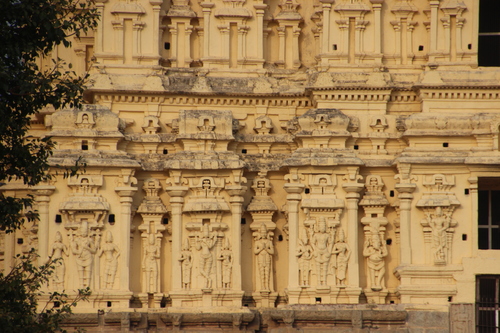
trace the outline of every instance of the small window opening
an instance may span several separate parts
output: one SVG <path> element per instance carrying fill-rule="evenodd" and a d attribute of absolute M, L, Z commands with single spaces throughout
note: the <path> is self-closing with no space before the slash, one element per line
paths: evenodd
<path fill-rule="evenodd" d="M 241 218 L 241 222 L 240 220 L 241 225 L 245 225 L 246 223 L 246 218 Z"/>
<path fill-rule="evenodd" d="M 392 239 L 388 238 L 390 239 L 386 239 L 386 243 L 387 245 L 391 245 L 392 243 Z"/>
<path fill-rule="evenodd" d="M 453 301 L 453 297 L 451 296 L 448 297 L 448 302 L 452 302 Z"/>
<path fill-rule="evenodd" d="M 112 307 L 112 302 L 110 301 L 107 302 L 107 307 Z"/>
<path fill-rule="evenodd" d="M 337 44 L 333 44 L 333 50 L 336 51 L 337 49 Z"/>
<path fill-rule="evenodd" d="M 55 222 L 58 223 L 62 223 L 62 216 L 59 214 L 58 213 L 55 217 Z"/>
<path fill-rule="evenodd" d="M 53 301 L 53 307 L 58 308 L 60 307 L 60 302 L 59 301 L 55 301 L 54 303 Z"/>
<path fill-rule="evenodd" d="M 169 219 L 167 218 L 163 218 L 162 220 L 162 224 L 167 225 L 169 223 Z"/>
<path fill-rule="evenodd" d="M 247 149 L 243 149 L 241 150 L 242 154 L 247 154 Z"/>
<path fill-rule="evenodd" d="M 394 197 L 395 195 L 395 194 L 394 190 L 390 190 L 389 195 L 390 193 L 390 197 Z"/>
<path fill-rule="evenodd" d="M 108 217 L 108 221 L 110 224 L 114 224 L 115 222 L 115 214 L 110 214 Z"/>
<path fill-rule="evenodd" d="M 322 302 L 322 298 L 320 297 L 316 297 L 315 300 L 317 304 L 320 304 Z"/>
<path fill-rule="evenodd" d="M 310 193 L 310 189 L 308 188 L 305 189 L 305 194 L 309 194 Z"/>
<path fill-rule="evenodd" d="M 88 140 L 82 140 L 81 149 L 82 150 L 88 150 Z"/>
<path fill-rule="evenodd" d="M 447 147 L 449 147 L 449 143 L 445 142 L 441 145 L 446 148 Z"/>
<path fill-rule="evenodd" d="M 21 244 L 20 245 L 24 243 L 24 242 L 23 238 L 18 238 L 17 240 L 17 244 Z"/>
<path fill-rule="evenodd" d="M 279 242 L 283 241 L 283 236 L 282 235 L 278 235 L 278 241 L 281 241 Z"/>
<path fill-rule="evenodd" d="M 418 50 L 420 51 L 424 51 L 424 46 L 423 45 L 419 45 Z"/>
<path fill-rule="evenodd" d="M 462 240 L 465 241 L 467 240 L 467 234 L 462 234 Z"/>
<path fill-rule="evenodd" d="M 168 149 L 164 148 L 166 149 L 163 149 L 163 154 L 168 154 Z"/>
<path fill-rule="evenodd" d="M 376 218 L 377 216 L 377 214 L 371 214 L 372 219 L 373 218 Z"/>
<path fill-rule="evenodd" d="M 164 49 L 166 50 L 170 50 L 170 43 L 169 42 L 165 42 L 164 45 Z"/>
<path fill-rule="evenodd" d="M 469 189 L 464 189 L 464 193 L 465 195 L 469 195 Z"/>
<path fill-rule="evenodd" d="M 358 145 L 354 145 L 354 150 L 358 150 L 359 148 L 359 146 Z"/>

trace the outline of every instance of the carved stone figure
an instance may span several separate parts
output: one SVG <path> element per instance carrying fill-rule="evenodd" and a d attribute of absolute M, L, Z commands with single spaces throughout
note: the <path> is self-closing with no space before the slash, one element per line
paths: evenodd
<path fill-rule="evenodd" d="M 324 217 L 320 217 L 318 223 L 317 222 L 318 229 L 313 231 L 314 232 L 311 238 L 311 245 L 313 250 L 313 254 L 316 264 L 317 273 L 318 281 L 318 285 L 323 286 L 327 285 L 327 278 L 329 263 L 331 258 L 334 241 L 334 231 L 327 232 L 326 223 Z"/>
<path fill-rule="evenodd" d="M 120 252 L 118 246 L 113 243 L 113 236 L 111 232 L 107 231 L 105 238 L 105 244 L 100 248 L 98 252 L 98 256 L 100 257 L 104 254 L 104 274 L 103 289 L 113 289 L 114 282 L 118 264 L 118 257 L 120 256 Z"/>
<path fill-rule="evenodd" d="M 55 236 L 55 240 L 51 247 L 49 254 L 50 260 L 55 261 L 55 268 L 54 272 L 52 276 L 53 285 L 54 289 L 64 289 L 65 269 L 65 263 L 63 255 L 67 256 L 69 255 L 67 246 L 62 243 L 62 237 L 61 232 L 57 231 Z"/>
<path fill-rule="evenodd" d="M 89 236 L 88 231 L 88 225 L 86 222 L 82 222 L 80 229 L 80 235 L 75 238 L 72 233 L 70 236 L 71 246 L 72 253 L 76 256 L 76 262 L 80 280 L 80 286 L 85 288 L 90 286 L 92 273 L 94 256 L 97 252 L 96 243 L 93 237 Z"/>
<path fill-rule="evenodd" d="M 336 255 L 335 265 L 336 269 L 337 287 L 342 288 L 346 287 L 345 283 L 347 267 L 351 252 L 349 245 L 345 241 L 345 235 L 343 230 L 340 230 L 338 240 L 335 244 L 333 248 L 332 254 Z"/>
<path fill-rule="evenodd" d="M 148 245 L 144 247 L 143 262 L 142 267 L 144 274 L 146 290 L 147 293 L 155 293 L 159 291 L 158 280 L 159 264 L 158 262 L 160 258 L 160 246 L 156 242 L 155 234 L 151 233 L 149 236 Z"/>
<path fill-rule="evenodd" d="M 364 242 L 363 256 L 367 258 L 367 264 L 369 272 L 370 282 L 370 286 L 373 291 L 379 291 L 384 288 L 383 281 L 384 276 L 385 272 L 385 263 L 384 259 L 388 254 L 386 245 L 382 241 L 378 233 L 376 232 L 372 232 L 371 237 L 366 239 L 365 244 Z"/>
<path fill-rule="evenodd" d="M 436 207 L 435 213 L 428 216 L 428 223 L 432 230 L 433 253 L 435 262 L 439 263 L 442 262 L 446 262 L 446 250 L 447 234 L 446 232 L 450 226 L 451 217 L 444 214 L 441 207 Z"/>
<path fill-rule="evenodd" d="M 302 286 L 309 286 L 309 278 L 311 270 L 312 249 L 308 239 L 307 234 L 304 229 L 301 237 L 300 237 L 296 255 L 298 259 L 299 273 L 299 284 Z"/>
<path fill-rule="evenodd" d="M 255 241 L 254 253 L 257 257 L 257 261 L 258 265 L 261 282 L 261 290 L 271 290 L 270 285 L 270 277 L 272 258 L 274 254 L 274 248 L 272 240 L 272 234 L 268 232 L 265 223 L 262 223 L 259 231 L 256 236 Z"/>
<path fill-rule="evenodd" d="M 213 262 L 213 256 L 212 252 L 211 252 L 217 241 L 215 232 L 210 233 L 208 224 L 204 224 L 201 233 L 197 235 L 196 242 L 196 249 L 201 252 L 200 257 L 200 273 L 205 279 L 205 288 L 209 289 L 212 288 L 212 282 L 211 273 Z"/>
<path fill-rule="evenodd" d="M 226 237 L 226 241 L 224 245 L 218 258 L 218 260 L 220 260 L 222 264 L 222 288 L 225 289 L 229 289 L 231 285 L 231 281 L 232 267 L 233 261 L 232 252 L 230 246 L 229 241 Z"/>
<path fill-rule="evenodd" d="M 182 276 L 182 288 L 188 290 L 191 288 L 191 279 L 192 265 L 193 267 L 192 260 L 192 253 L 190 249 L 189 242 L 186 241 L 183 246 L 183 248 L 181 252 L 181 254 L 178 260 L 181 262 Z"/>

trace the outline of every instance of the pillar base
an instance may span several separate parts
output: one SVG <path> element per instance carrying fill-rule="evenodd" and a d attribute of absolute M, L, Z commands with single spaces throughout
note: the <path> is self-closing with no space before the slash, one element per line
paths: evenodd
<path fill-rule="evenodd" d="M 278 296 L 278 292 L 266 291 L 257 291 L 252 293 L 252 295 L 256 303 L 257 308 L 258 307 L 275 307 L 275 303 Z"/>
<path fill-rule="evenodd" d="M 340 287 L 334 286 L 309 287 L 303 286 L 304 287 L 290 288 L 286 290 L 288 297 L 289 304 L 359 304 L 359 297 L 361 293 L 361 288 L 357 287 L 344 286 Z"/>
<path fill-rule="evenodd" d="M 189 290 L 171 291 L 169 295 L 172 301 L 172 307 L 241 307 L 244 293 L 243 291 L 227 290 L 220 290 L 204 289 L 202 290 Z"/>

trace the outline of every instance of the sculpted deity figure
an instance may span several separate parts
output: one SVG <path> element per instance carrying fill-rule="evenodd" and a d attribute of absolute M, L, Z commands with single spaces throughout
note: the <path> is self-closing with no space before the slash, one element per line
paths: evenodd
<path fill-rule="evenodd" d="M 446 262 L 446 255 L 445 251 L 446 245 L 446 230 L 450 227 L 450 223 L 451 217 L 444 215 L 441 207 L 436 207 L 435 213 L 427 218 L 430 226 L 432 230 L 432 236 L 433 244 L 434 258 L 435 262 Z"/>
<path fill-rule="evenodd" d="M 272 235 L 267 230 L 265 223 L 262 223 L 258 233 L 255 238 L 254 254 L 257 256 L 257 261 L 260 275 L 261 283 L 261 288 L 266 291 L 271 290 L 270 285 L 270 277 L 272 258 L 274 254 L 274 248 L 272 240 Z"/>
<path fill-rule="evenodd" d="M 188 290 L 191 288 L 191 279 L 192 265 L 193 267 L 192 260 L 192 253 L 190 249 L 189 243 L 190 242 L 186 241 L 183 246 L 183 248 L 181 252 L 181 254 L 178 260 L 181 262 L 182 276 L 182 288 Z"/>
<path fill-rule="evenodd" d="M 222 264 L 222 288 L 225 289 L 229 289 L 231 284 L 232 263 L 233 261 L 232 252 L 230 246 L 229 241 L 226 237 L 226 241 L 224 245 L 218 258 L 218 260 L 220 260 Z"/>
<path fill-rule="evenodd" d="M 105 243 L 99 250 L 97 254 L 100 257 L 104 255 L 104 284 L 103 289 L 113 289 L 114 282 L 118 264 L 118 257 L 120 256 L 120 252 L 118 246 L 113 243 L 113 236 L 111 232 L 107 231 L 105 238 Z"/>
<path fill-rule="evenodd" d="M 313 256 L 315 260 L 316 264 L 317 273 L 318 281 L 318 285 L 323 286 L 327 285 L 327 278 L 329 263 L 331 258 L 332 250 L 334 243 L 334 232 L 328 232 L 326 226 L 326 222 L 324 217 L 320 217 L 317 225 L 319 230 L 315 230 L 311 238 L 311 244 L 313 251 Z"/>
<path fill-rule="evenodd" d="M 80 280 L 80 286 L 84 288 L 89 287 L 91 282 L 91 277 L 93 265 L 94 256 L 97 252 L 96 243 L 93 237 L 89 236 L 88 231 L 88 227 L 87 222 L 82 222 L 80 229 L 80 235 L 75 238 L 72 234 L 70 235 L 71 247 L 72 252 L 76 257 L 76 262 Z"/>
<path fill-rule="evenodd" d="M 211 273 L 213 262 L 213 255 L 211 251 L 215 245 L 217 240 L 215 232 L 210 233 L 208 224 L 203 224 L 202 232 L 197 235 L 196 242 L 196 248 L 200 253 L 200 271 L 201 275 L 205 278 L 205 288 L 208 289 L 212 288 L 212 282 Z"/>
<path fill-rule="evenodd" d="M 343 230 L 340 230 L 338 240 L 335 244 L 333 248 L 332 254 L 336 255 L 336 261 L 335 259 L 336 267 L 336 271 L 337 285 L 340 289 L 345 287 L 345 283 L 347 267 L 351 252 L 349 245 L 345 241 L 345 235 Z"/>
<path fill-rule="evenodd" d="M 156 238 L 154 233 L 149 234 L 148 245 L 145 246 L 143 253 L 143 262 L 142 267 L 144 274 L 146 290 L 147 293 L 155 293 L 159 291 L 158 284 L 158 279 L 159 265 L 158 261 L 160 258 L 160 246 L 156 242 Z"/>
<path fill-rule="evenodd" d="M 55 240 L 50 249 L 49 254 L 49 259 L 55 262 L 55 269 L 52 278 L 54 289 L 64 289 L 65 267 L 65 263 L 63 255 L 67 256 L 69 255 L 68 251 L 68 247 L 62 243 L 62 237 L 61 232 L 57 231 L 55 236 Z"/>
<path fill-rule="evenodd" d="M 378 233 L 376 232 L 372 232 L 371 237 L 366 239 L 364 245 L 363 254 L 367 259 L 367 264 L 369 272 L 371 288 L 374 291 L 379 291 L 384 288 L 383 281 L 384 276 L 385 272 L 385 263 L 384 259 L 388 254 L 386 246 L 382 241 Z"/>
<path fill-rule="evenodd" d="M 298 259 L 299 273 L 299 284 L 303 286 L 309 286 L 309 278 L 311 270 L 310 264 L 312 257 L 312 249 L 308 238 L 307 233 L 304 229 L 301 237 L 300 237 L 296 255 Z"/>

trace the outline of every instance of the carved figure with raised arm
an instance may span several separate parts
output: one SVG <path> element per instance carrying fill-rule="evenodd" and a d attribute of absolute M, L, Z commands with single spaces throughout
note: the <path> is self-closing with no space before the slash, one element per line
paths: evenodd
<path fill-rule="evenodd" d="M 205 288 L 209 289 L 212 288 L 212 282 L 211 273 L 213 262 L 213 257 L 212 250 L 215 245 L 217 240 L 215 232 L 211 233 L 210 232 L 208 224 L 203 224 L 201 233 L 197 235 L 196 242 L 196 248 L 200 253 L 200 273 L 205 279 Z"/>

